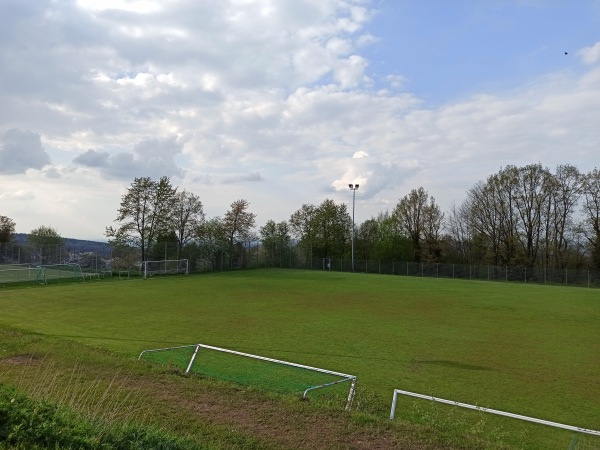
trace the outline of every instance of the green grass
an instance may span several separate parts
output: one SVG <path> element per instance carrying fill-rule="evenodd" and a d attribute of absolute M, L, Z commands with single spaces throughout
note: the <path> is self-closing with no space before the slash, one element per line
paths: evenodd
<path fill-rule="evenodd" d="M 597 290 L 550 286 L 337 273 L 276 270 L 263 270 L 144 280 L 118 280 L 39 287 L 33 286 L 0 290 L 0 326 L 75 341 L 133 359 L 144 349 L 203 343 L 356 375 L 359 380 L 358 409 L 384 418 L 389 412 L 393 388 L 397 388 L 592 429 L 600 429 L 600 297 Z M 397 416 L 415 423 L 451 427 L 457 424 L 478 434 L 480 426 L 509 444 L 520 445 L 524 436 L 534 442 L 568 448 L 571 433 L 470 412 L 456 412 L 454 408 L 432 406 L 428 402 L 401 399 Z"/>

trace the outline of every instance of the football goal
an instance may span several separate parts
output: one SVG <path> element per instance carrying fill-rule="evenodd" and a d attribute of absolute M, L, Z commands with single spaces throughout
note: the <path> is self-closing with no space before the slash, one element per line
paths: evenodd
<path fill-rule="evenodd" d="M 574 433 L 569 448 L 583 450 L 600 448 L 600 431 L 593 430 L 532 417 L 478 406 L 445 399 L 398 389 L 394 389 L 392 404 L 390 414 L 390 421 L 395 418 L 398 401 L 400 395 L 429 401 L 477 411 L 483 413 L 487 413 L 511 418 L 552 427 L 558 429 L 566 430 Z"/>
<path fill-rule="evenodd" d="M 345 390 L 342 384 L 347 382 L 350 386 L 347 395 L 344 393 L 342 398 L 346 398 L 346 410 L 350 409 L 355 393 L 357 381 L 356 376 L 328 370 L 227 349 L 201 344 L 176 347 L 146 350 L 139 355 L 139 359 L 184 370 L 187 373 L 193 373 L 208 377 L 230 381 L 243 385 L 281 393 L 298 394 L 305 398 L 310 393 L 317 395 L 317 391 L 323 396 L 333 400 L 339 399 Z"/>
<path fill-rule="evenodd" d="M 74 280 L 78 279 L 83 280 L 84 276 L 81 268 L 79 264 L 73 263 L 64 263 L 66 264 L 61 264 L 41 265 L 40 267 L 44 269 L 45 280 Z"/>
<path fill-rule="evenodd" d="M 180 259 L 176 260 L 148 261 L 143 261 L 141 269 L 144 279 L 155 275 L 182 274 L 188 275 L 188 259 Z"/>
<path fill-rule="evenodd" d="M 35 283 L 46 284 L 45 271 L 44 267 L 32 267 L 21 265 L 0 265 L 0 284 L 9 283 L 34 282 Z"/>

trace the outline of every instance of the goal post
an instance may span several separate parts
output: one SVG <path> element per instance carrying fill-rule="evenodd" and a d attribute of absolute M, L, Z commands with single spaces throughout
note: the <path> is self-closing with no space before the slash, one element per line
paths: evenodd
<path fill-rule="evenodd" d="M 176 260 L 147 260 L 142 262 L 141 270 L 144 278 L 147 278 L 156 275 L 181 274 L 189 275 L 189 268 L 188 259 L 178 259 Z"/>
<path fill-rule="evenodd" d="M 75 279 L 84 280 L 83 272 L 80 265 L 76 263 L 65 263 L 63 264 L 55 264 L 41 265 L 40 267 L 44 269 L 45 280 L 66 280 Z"/>
<path fill-rule="evenodd" d="M 523 421 L 547 426 L 559 429 L 570 431 L 575 433 L 570 448 L 583 448 L 583 445 L 576 445 L 581 436 L 594 437 L 600 439 L 600 431 L 579 427 L 527 416 L 460 402 L 398 389 L 394 389 L 390 414 L 390 421 L 395 418 L 398 400 L 400 395 L 415 398 L 426 400 L 436 403 L 440 403 L 462 408 L 495 415 L 507 417 Z M 600 448 L 600 440 L 597 440 L 593 448 Z"/>
<path fill-rule="evenodd" d="M 350 384 L 346 402 L 346 410 L 350 409 L 355 395 L 357 380 L 356 376 L 343 373 L 286 361 L 203 344 L 194 344 L 185 346 L 146 350 L 139 355 L 138 359 L 143 359 L 154 363 L 170 365 L 185 370 L 185 373 L 194 373 L 220 379 L 224 379 L 248 386 L 261 387 L 283 393 L 295 393 L 302 394 L 302 398 L 307 398 L 308 394 L 318 390 L 346 383 Z"/>
<path fill-rule="evenodd" d="M 18 266 L 0 266 L 0 284 L 7 283 L 33 282 L 43 284 L 47 283 L 45 275 L 45 268 L 38 266 L 34 267 Z"/>

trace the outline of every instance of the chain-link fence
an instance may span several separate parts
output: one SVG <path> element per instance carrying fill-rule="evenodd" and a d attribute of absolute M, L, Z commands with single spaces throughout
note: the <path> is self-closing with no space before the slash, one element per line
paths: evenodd
<path fill-rule="evenodd" d="M 283 268 L 412 276 L 531 283 L 591 287 L 600 287 L 600 271 L 591 269 L 504 266 L 414 262 L 327 258 L 316 258 L 311 255 L 311 249 L 293 244 L 274 246 L 263 245 L 259 240 L 230 248 L 208 248 L 200 243 L 189 245 L 180 250 L 174 243 L 160 243 L 155 245 L 148 254 L 149 260 L 188 259 L 190 273 L 261 268 Z M 139 275 L 141 264 L 139 249 L 114 248 L 105 243 L 76 242 L 36 248 L 25 244 L 7 243 L 0 244 L 0 266 L 17 264 L 35 266 L 53 264 L 75 263 L 80 265 L 83 272 L 98 273 L 110 272 L 116 274 L 126 272 L 132 276 Z"/>

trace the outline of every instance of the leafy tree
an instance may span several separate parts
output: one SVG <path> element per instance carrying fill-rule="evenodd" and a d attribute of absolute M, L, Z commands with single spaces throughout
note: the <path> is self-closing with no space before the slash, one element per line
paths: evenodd
<path fill-rule="evenodd" d="M 419 187 L 418 189 L 414 189 L 399 201 L 394 210 L 393 215 L 398 222 L 401 230 L 410 238 L 413 249 L 414 260 L 418 262 L 422 260 L 425 255 L 427 259 L 434 260 L 439 259 L 439 236 L 442 225 L 443 216 L 433 197 L 430 197 L 423 187 Z M 427 253 L 424 255 L 424 246 Z"/>
<path fill-rule="evenodd" d="M 223 222 L 220 217 L 216 217 L 204 221 L 197 227 L 196 232 L 198 243 L 201 265 L 208 266 L 212 269 L 222 267 L 224 256 L 228 250 L 228 241 L 227 234 L 223 226 Z"/>
<path fill-rule="evenodd" d="M 235 253 L 236 244 L 240 250 L 238 253 L 243 252 L 243 243 L 248 241 L 251 236 L 252 229 L 255 225 L 256 214 L 248 212 L 249 202 L 244 199 L 240 199 L 233 202 L 230 206 L 230 210 L 226 212 L 222 222 L 222 226 L 227 236 L 229 245 L 230 266 L 232 269 Z"/>
<path fill-rule="evenodd" d="M 167 176 L 162 176 L 159 181 L 155 181 L 148 177 L 136 178 L 122 198 L 116 221 L 122 223 L 116 230 L 112 226 L 106 228 L 106 236 L 110 238 L 109 242 L 114 245 L 128 245 L 141 249 L 141 260 L 146 260 L 148 250 L 161 234 L 169 233 L 171 206 L 176 190 L 171 184 Z"/>
<path fill-rule="evenodd" d="M 205 216 L 202 203 L 197 195 L 184 191 L 175 194 L 172 211 L 172 226 L 177 243 L 177 259 L 181 259 L 181 254 L 182 248 L 196 237 L 198 227 L 205 221 Z"/>
<path fill-rule="evenodd" d="M 295 237 L 299 243 L 300 247 L 304 248 L 305 252 L 305 258 L 307 261 L 312 259 L 313 251 L 312 247 L 314 238 L 314 229 L 313 231 L 315 212 L 316 214 L 316 206 L 309 204 L 303 204 L 301 208 L 293 213 L 289 219 L 290 231 L 293 237 Z"/>
<path fill-rule="evenodd" d="M 49 226 L 40 226 L 40 227 L 32 230 L 28 237 L 28 243 L 39 252 L 40 258 L 42 264 L 49 264 L 59 261 L 60 250 L 61 250 L 64 240 L 54 228 Z"/>
<path fill-rule="evenodd" d="M 347 210 L 346 204 L 336 204 L 332 199 L 325 199 L 316 209 L 313 218 L 311 226 L 313 233 L 313 251 L 320 257 L 342 258 L 344 254 L 351 237 L 352 220 Z"/>
<path fill-rule="evenodd" d="M 0 216 L 0 243 L 7 243 L 11 242 L 14 238 L 15 230 L 15 222 L 7 216 Z"/>
<path fill-rule="evenodd" d="M 264 226 L 260 228 L 260 235 L 265 253 L 265 257 L 273 264 L 278 257 L 280 264 L 284 253 L 289 255 L 291 237 L 288 223 L 284 221 L 277 223 L 270 219 Z"/>

